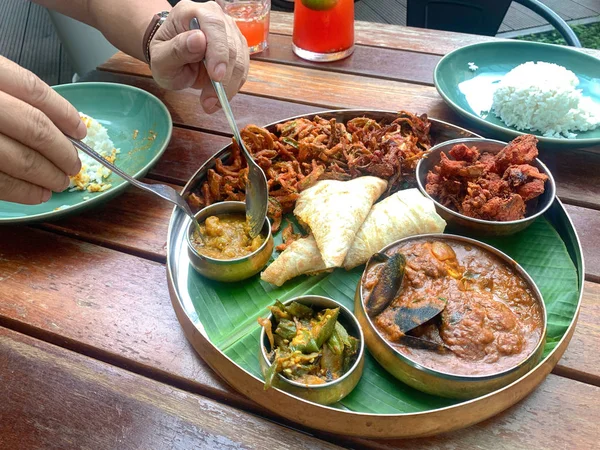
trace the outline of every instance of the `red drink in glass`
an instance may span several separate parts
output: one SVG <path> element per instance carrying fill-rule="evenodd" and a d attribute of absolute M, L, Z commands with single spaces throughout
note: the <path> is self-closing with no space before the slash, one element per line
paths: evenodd
<path fill-rule="evenodd" d="M 293 47 L 294 53 L 302 58 L 314 61 L 334 61 L 348 56 L 354 51 L 354 0 L 295 0 L 293 36 Z"/>
<path fill-rule="evenodd" d="M 225 13 L 229 16 L 233 18 L 241 32 L 246 39 L 251 54 L 263 51 L 267 48 L 269 26 L 270 0 L 222 0 L 220 3 Z"/>

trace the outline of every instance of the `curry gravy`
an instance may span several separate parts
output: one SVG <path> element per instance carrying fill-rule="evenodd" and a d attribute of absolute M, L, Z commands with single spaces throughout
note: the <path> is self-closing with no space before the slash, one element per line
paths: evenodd
<path fill-rule="evenodd" d="M 391 303 L 378 315 L 371 319 L 380 334 L 400 352 L 425 367 L 438 371 L 459 375 L 487 375 L 507 370 L 523 361 L 533 352 L 540 341 L 544 322 L 543 309 L 524 279 L 496 256 L 478 247 L 457 241 L 429 238 L 408 241 L 385 252 L 389 256 L 400 251 L 406 259 L 405 272 L 401 287 Z M 396 323 L 396 317 L 412 303 L 418 303 L 430 296 L 445 300 L 446 305 L 440 314 L 406 334 L 440 344 L 441 351 L 414 348 L 397 342 L 403 336 Z M 368 267 L 362 281 L 363 299 L 368 299 L 370 292 L 378 281 L 378 268 L 376 264 Z"/>

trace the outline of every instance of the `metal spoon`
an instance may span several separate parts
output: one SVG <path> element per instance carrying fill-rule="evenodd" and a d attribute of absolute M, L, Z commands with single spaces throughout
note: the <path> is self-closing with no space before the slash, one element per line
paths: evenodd
<path fill-rule="evenodd" d="M 188 204 L 178 192 L 169 186 L 160 184 L 148 184 L 137 180 L 112 164 L 90 147 L 81 141 L 66 136 L 75 147 L 88 155 L 109 169 L 116 174 L 129 182 L 136 187 L 154 194 L 174 204 L 185 211 L 198 229 L 199 225 L 193 213 Z"/>
<path fill-rule="evenodd" d="M 234 118 L 227 95 L 222 83 L 211 80 L 216 93 L 238 145 L 244 155 L 249 170 L 245 193 L 246 199 L 246 219 L 250 226 L 250 236 L 254 237 L 260 234 L 267 214 L 268 206 L 268 190 L 266 177 L 264 173 L 245 146 Z M 194 17 L 190 22 L 190 29 L 200 30 L 199 21 Z M 205 59 L 204 63 L 206 67 Z"/>

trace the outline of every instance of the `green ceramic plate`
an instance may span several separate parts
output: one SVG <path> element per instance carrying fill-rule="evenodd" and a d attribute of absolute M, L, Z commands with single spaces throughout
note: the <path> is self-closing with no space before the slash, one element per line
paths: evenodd
<path fill-rule="evenodd" d="M 54 89 L 68 100 L 80 111 L 96 119 L 107 128 L 109 136 L 120 153 L 117 157 L 116 165 L 136 178 L 142 178 L 162 155 L 170 139 L 172 131 L 172 121 L 168 111 L 162 102 L 152 95 L 138 88 L 119 84 L 94 82 L 70 84 L 55 86 Z M 54 193 L 49 202 L 39 205 L 22 205 L 0 201 L 0 224 L 6 223 L 27 222 L 56 219 L 97 205 L 123 192 L 128 186 L 127 182 L 112 173 L 107 179 L 113 186 L 109 189 L 100 193 L 78 192 L 70 192 Z"/>
<path fill-rule="evenodd" d="M 506 125 L 490 111 L 495 85 L 505 74 L 518 65 L 530 61 L 540 61 L 558 64 L 574 72 L 580 81 L 579 88 L 584 96 L 590 96 L 600 109 L 600 60 L 568 47 L 524 41 L 500 41 L 465 46 L 446 55 L 438 64 L 434 72 L 434 82 L 438 91 L 448 105 L 460 114 L 497 137 L 508 140 L 524 133 Z M 578 132 L 577 137 L 573 139 L 547 138 L 536 134 L 544 147 L 580 147 L 600 144 L 600 127 L 592 131 Z M 478 66 L 476 71 L 469 70 L 469 61 Z"/>

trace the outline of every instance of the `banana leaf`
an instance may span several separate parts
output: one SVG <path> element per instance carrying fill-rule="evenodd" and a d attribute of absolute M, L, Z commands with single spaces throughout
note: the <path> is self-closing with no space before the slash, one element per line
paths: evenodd
<path fill-rule="evenodd" d="M 278 288 L 262 281 L 257 276 L 239 283 L 225 284 L 209 281 L 194 273 L 188 280 L 188 288 L 196 310 L 209 337 L 216 346 L 243 368 L 262 379 L 258 361 L 260 331 L 256 318 L 269 315 L 266 307 L 277 299 L 284 300 L 304 294 L 324 295 L 333 298 L 352 310 L 355 290 L 363 269 L 360 267 L 348 272 L 338 269 L 329 274 L 310 277 L 299 277 Z M 547 341 L 544 351 L 544 357 L 554 348 L 563 336 L 575 315 L 579 293 L 578 273 L 559 234 L 545 218 L 539 218 L 531 227 L 513 236 L 482 240 L 505 252 L 523 266 L 535 281 L 543 295 L 548 314 Z M 425 411 L 455 404 L 460 401 L 432 396 L 413 389 L 392 377 L 367 352 L 363 376 L 354 391 L 335 406 L 341 408 L 364 413 L 395 414 Z M 281 242 L 281 232 L 275 236 L 276 245 Z"/>

